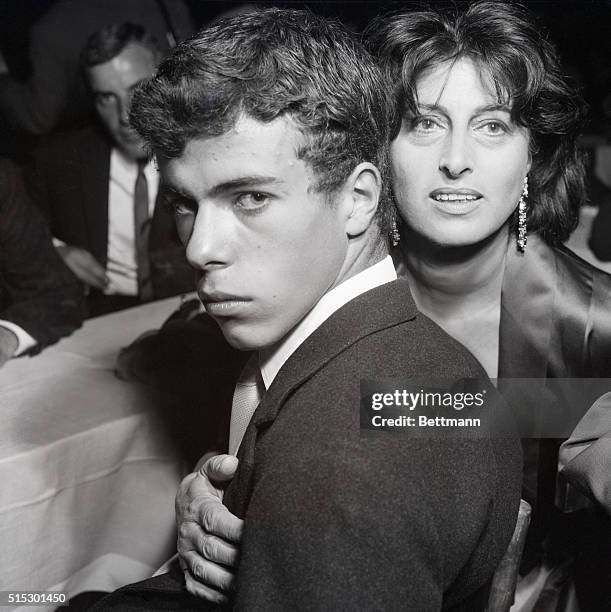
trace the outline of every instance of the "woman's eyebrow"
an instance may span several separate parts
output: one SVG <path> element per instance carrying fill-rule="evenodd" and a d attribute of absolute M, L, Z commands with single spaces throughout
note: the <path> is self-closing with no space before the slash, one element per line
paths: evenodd
<path fill-rule="evenodd" d="M 502 112 L 511 113 L 511 109 L 509 105 L 504 103 L 496 103 L 494 104 L 490 104 L 486 105 L 476 108 L 474 114 L 479 114 L 487 112 L 499 111 Z"/>

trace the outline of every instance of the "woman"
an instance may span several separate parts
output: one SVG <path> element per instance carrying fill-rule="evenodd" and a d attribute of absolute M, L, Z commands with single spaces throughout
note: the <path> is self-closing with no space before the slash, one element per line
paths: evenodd
<path fill-rule="evenodd" d="M 395 199 L 403 223 L 397 268 L 409 278 L 417 307 L 470 349 L 495 379 L 603 377 L 611 370 L 611 320 L 604 305 L 611 303 L 610 277 L 583 262 L 561 246 L 577 223 L 577 212 L 585 197 L 583 164 L 575 142 L 583 117 L 579 99 L 563 78 L 557 56 L 532 19 L 520 9 L 508 4 L 484 2 L 471 5 L 465 13 L 449 16 L 432 11 L 406 14 L 381 20 L 370 28 L 372 45 L 395 88 L 396 117 L 392 132 L 391 161 Z M 524 495 L 536 508 L 524 565 L 527 571 L 542 557 L 537 543 L 554 529 L 561 535 L 547 538 L 564 556 L 569 522 L 583 520 L 579 514 L 567 519 L 554 511 L 554 484 L 557 461 L 557 443 L 549 440 L 526 440 Z M 544 414 L 567 404 L 577 409 L 569 389 L 551 392 L 544 387 L 500 379 L 499 386 L 511 404 L 523 414 Z M 561 508 L 572 511 L 584 504 L 575 491 L 564 491 Z M 560 437 L 554 430 L 541 430 L 534 435 Z M 576 412 L 584 413 L 591 402 L 584 401 Z"/>
<path fill-rule="evenodd" d="M 610 277 L 581 261 L 561 246 L 577 222 L 577 212 L 585 196 L 582 160 L 575 143 L 582 121 L 582 105 L 563 77 L 557 56 L 529 15 L 514 6 L 497 2 L 480 2 L 461 13 L 415 12 L 380 19 L 369 28 L 371 44 L 395 88 L 396 111 L 391 149 L 394 197 L 402 220 L 396 258 L 398 270 L 409 278 L 418 308 L 475 353 L 492 379 L 600 377 L 611 371 L 611 323 L 602 306 L 611 302 Z M 557 446 L 546 440 L 528 444 L 525 495 L 535 506 L 534 539 L 539 541 L 552 527 L 539 519 L 553 511 Z M 506 396 L 527 414 L 569 401 L 560 392 L 517 385 Z M 198 484 L 192 478 L 183 485 L 182 498 L 191 498 Z M 213 559 L 216 547 L 229 557 L 235 554 L 216 540 L 208 542 Z M 210 576 L 209 585 L 229 580 L 225 570 Z M 531 547 L 530 568 L 541 559 L 537 547 Z"/>

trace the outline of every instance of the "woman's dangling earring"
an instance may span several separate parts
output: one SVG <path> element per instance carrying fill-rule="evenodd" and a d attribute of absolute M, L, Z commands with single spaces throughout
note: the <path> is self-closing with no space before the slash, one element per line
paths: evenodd
<path fill-rule="evenodd" d="M 523 190 L 518 205 L 518 219 L 517 242 L 518 250 L 522 253 L 524 253 L 527 242 L 527 227 L 526 223 L 527 209 L 528 185 L 528 176 L 525 176 L 524 181 Z"/>
<path fill-rule="evenodd" d="M 400 232 L 399 232 L 396 218 L 393 218 L 391 224 L 390 237 L 392 246 L 397 247 L 400 241 Z"/>

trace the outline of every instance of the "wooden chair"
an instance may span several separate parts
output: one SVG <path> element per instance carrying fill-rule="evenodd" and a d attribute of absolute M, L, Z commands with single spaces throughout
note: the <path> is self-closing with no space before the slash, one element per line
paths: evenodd
<path fill-rule="evenodd" d="M 487 612 L 508 612 L 513 603 L 517 581 L 517 576 L 531 515 L 531 507 L 528 502 L 521 500 L 515 529 L 512 538 L 506 551 L 494 574 L 487 607 Z"/>

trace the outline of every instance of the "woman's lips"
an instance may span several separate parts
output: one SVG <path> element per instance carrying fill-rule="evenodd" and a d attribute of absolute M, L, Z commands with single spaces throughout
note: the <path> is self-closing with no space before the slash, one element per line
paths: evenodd
<path fill-rule="evenodd" d="M 483 198 L 482 194 L 474 190 L 462 188 L 456 189 L 443 188 L 434 190 L 428 195 L 434 202 L 436 207 L 446 213 L 454 215 L 463 215 L 470 212 L 479 206 L 479 201 Z"/>

